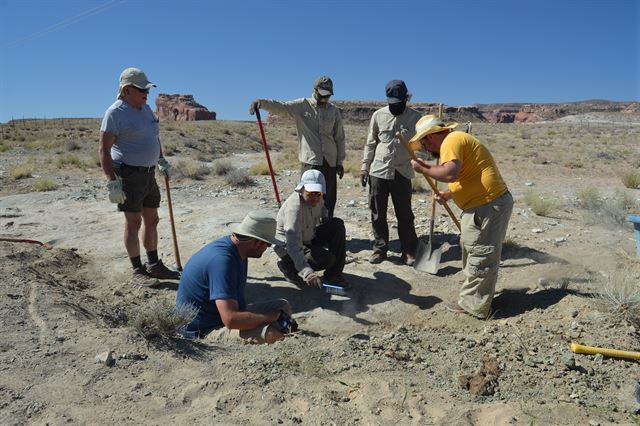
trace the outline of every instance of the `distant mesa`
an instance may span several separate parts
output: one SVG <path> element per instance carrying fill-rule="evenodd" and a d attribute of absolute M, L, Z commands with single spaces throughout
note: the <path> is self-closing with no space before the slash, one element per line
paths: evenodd
<path fill-rule="evenodd" d="M 210 111 L 204 106 L 196 102 L 193 96 L 189 94 L 185 95 L 177 94 L 158 94 L 156 101 L 156 113 L 161 121 L 188 121 L 211 120 L 216 120 L 216 112 Z"/>
<path fill-rule="evenodd" d="M 558 103 L 538 104 L 528 103 L 478 104 L 467 106 L 444 106 L 443 111 L 444 120 L 461 122 L 516 123 L 530 123 L 544 121 L 553 121 L 567 116 L 598 112 L 620 113 L 635 114 L 640 112 L 640 102 L 617 102 L 602 100 L 587 100 L 589 101 Z M 349 124 L 364 124 L 368 123 L 374 111 L 387 105 L 383 102 L 367 101 L 337 101 L 333 102 L 340 110 L 344 121 Z M 410 106 L 422 114 L 438 114 L 438 103 L 411 103 Z M 266 122 L 277 124 L 294 122 L 288 117 L 269 114 Z"/>

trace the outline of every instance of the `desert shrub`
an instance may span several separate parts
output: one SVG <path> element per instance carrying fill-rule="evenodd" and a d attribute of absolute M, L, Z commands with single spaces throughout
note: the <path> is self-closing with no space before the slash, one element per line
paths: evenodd
<path fill-rule="evenodd" d="M 554 212 L 559 207 L 559 203 L 555 200 L 542 197 L 541 195 L 533 191 L 527 191 L 524 196 L 524 200 L 527 205 L 536 215 L 541 216 L 547 216 Z"/>
<path fill-rule="evenodd" d="M 178 176 L 196 180 L 201 180 L 207 175 L 211 173 L 211 169 L 204 164 L 198 163 L 180 161 L 175 164 L 173 168 Z"/>
<path fill-rule="evenodd" d="M 594 297 L 599 310 L 612 316 L 613 319 L 621 319 L 638 324 L 640 321 L 640 287 L 638 284 L 638 271 L 633 272 L 630 268 L 623 268 L 617 271 L 598 285 L 594 293 Z"/>
<path fill-rule="evenodd" d="M 84 164 L 78 156 L 74 154 L 67 154 L 58 157 L 56 161 L 56 166 L 59 168 L 63 168 L 69 166 L 80 168 L 83 168 Z"/>
<path fill-rule="evenodd" d="M 270 175 L 268 164 L 265 159 L 265 161 L 253 164 L 249 169 L 249 174 L 252 175 Z M 274 169 L 274 173 L 276 173 L 275 171 Z"/>
<path fill-rule="evenodd" d="M 183 332 L 189 323 L 196 317 L 198 310 L 195 306 L 186 304 L 175 306 L 167 299 L 157 301 L 152 301 L 146 309 L 142 309 L 133 319 L 133 326 L 136 331 L 147 340 L 159 338 L 164 339 L 174 339 L 179 337 L 179 333 Z"/>
<path fill-rule="evenodd" d="M 225 181 L 230 185 L 236 187 L 244 187 L 249 186 L 254 184 L 255 182 L 248 174 L 245 170 L 241 169 L 235 169 L 228 172 L 225 176 Z"/>
<path fill-rule="evenodd" d="M 230 159 L 220 159 L 215 161 L 212 165 L 212 170 L 215 175 L 222 176 L 226 175 L 235 169 Z"/>
<path fill-rule="evenodd" d="M 621 177 L 622 182 L 626 188 L 637 189 L 640 185 L 640 171 L 628 171 L 623 173 Z"/>
<path fill-rule="evenodd" d="M 162 147 L 163 155 L 168 156 L 172 156 L 177 152 L 178 152 L 176 145 L 172 143 L 166 143 L 162 145 Z"/>
<path fill-rule="evenodd" d="M 30 163 L 24 163 L 26 164 L 21 164 L 9 167 L 9 173 L 12 179 L 17 180 L 30 177 L 32 176 L 33 169 L 33 165 Z"/>
<path fill-rule="evenodd" d="M 73 141 L 69 141 L 65 143 L 65 147 L 64 145 L 66 151 L 76 151 L 81 149 L 80 145 L 77 142 Z"/>
<path fill-rule="evenodd" d="M 578 198 L 577 202 L 578 206 L 584 209 L 591 210 L 597 210 L 601 208 L 603 200 L 599 193 L 597 189 L 593 187 L 588 187 L 581 191 L 577 194 Z"/>
<path fill-rule="evenodd" d="M 5 152 L 10 150 L 11 148 L 9 144 L 0 143 L 0 152 Z"/>
<path fill-rule="evenodd" d="M 343 166 L 345 174 L 349 173 L 356 177 L 360 176 L 361 166 L 361 160 L 358 155 L 355 151 L 350 151 L 347 153 L 347 157 L 343 163 Z"/>
<path fill-rule="evenodd" d="M 606 199 L 599 196 L 595 190 L 584 190 L 579 195 L 578 205 L 585 210 L 584 217 L 587 224 L 597 224 L 612 228 L 620 228 L 628 225 L 627 216 L 630 213 L 636 213 L 640 207 L 634 197 L 630 194 L 624 191 L 618 191 L 611 197 Z"/>
<path fill-rule="evenodd" d="M 39 178 L 34 181 L 33 185 L 33 189 L 36 191 L 41 192 L 51 191 L 57 189 L 58 185 L 53 181 L 49 179 L 45 178 Z"/>
<path fill-rule="evenodd" d="M 98 151 L 93 150 L 91 153 L 90 159 L 89 161 L 90 165 L 94 166 L 101 167 L 101 163 L 99 153 Z"/>

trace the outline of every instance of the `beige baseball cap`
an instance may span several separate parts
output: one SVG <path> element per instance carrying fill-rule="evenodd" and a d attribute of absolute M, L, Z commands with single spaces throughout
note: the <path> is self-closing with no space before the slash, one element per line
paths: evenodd
<path fill-rule="evenodd" d="M 156 87 L 156 85 L 150 82 L 147 77 L 143 71 L 137 68 L 128 68 L 123 71 L 120 76 L 120 88 L 127 86 L 134 86 L 140 89 L 148 89 L 152 87 Z"/>

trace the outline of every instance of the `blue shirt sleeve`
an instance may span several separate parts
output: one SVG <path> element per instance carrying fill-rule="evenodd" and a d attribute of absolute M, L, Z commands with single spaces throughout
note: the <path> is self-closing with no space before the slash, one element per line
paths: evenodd
<path fill-rule="evenodd" d="M 231 254 L 226 253 L 214 257 L 208 264 L 207 271 L 209 286 L 209 300 L 213 301 L 219 299 L 232 299 L 240 301 L 238 293 L 238 272 L 237 261 Z"/>

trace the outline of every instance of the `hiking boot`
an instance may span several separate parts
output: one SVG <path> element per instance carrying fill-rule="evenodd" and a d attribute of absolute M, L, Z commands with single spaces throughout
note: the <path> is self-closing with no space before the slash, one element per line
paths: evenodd
<path fill-rule="evenodd" d="M 402 254 L 401 258 L 401 262 L 406 265 L 409 266 L 414 266 L 416 259 L 414 255 L 406 252 Z"/>
<path fill-rule="evenodd" d="M 323 279 L 324 283 L 338 286 L 342 287 L 345 291 L 351 287 L 350 285 L 343 276 L 344 275 L 340 274 L 330 277 L 324 276 Z"/>
<path fill-rule="evenodd" d="M 304 285 L 304 280 L 294 271 L 290 270 L 286 268 L 285 264 L 282 260 L 278 260 L 277 265 L 278 269 L 282 272 L 286 281 L 295 285 L 300 286 Z"/>
<path fill-rule="evenodd" d="M 387 257 L 387 254 L 383 252 L 374 252 L 369 259 L 369 263 L 374 264 L 379 264 L 384 261 Z"/>
<path fill-rule="evenodd" d="M 146 269 L 144 267 L 140 268 L 136 268 L 134 269 L 132 277 L 130 281 L 132 286 L 139 287 L 151 287 L 159 284 L 158 279 L 150 276 Z"/>
<path fill-rule="evenodd" d="M 146 265 L 147 271 L 149 275 L 154 278 L 161 279 L 165 279 L 176 280 L 180 279 L 180 273 L 172 270 L 168 268 L 163 264 L 161 260 L 158 260 L 158 262 Z"/>

